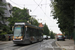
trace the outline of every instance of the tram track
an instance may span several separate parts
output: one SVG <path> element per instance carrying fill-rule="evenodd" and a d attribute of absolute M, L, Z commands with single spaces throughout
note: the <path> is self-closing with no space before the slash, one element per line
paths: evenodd
<path fill-rule="evenodd" d="M 0 50 L 14 50 L 22 47 L 23 45 L 18 45 L 11 43 L 7 43 L 9 44 L 4 44 L 0 46 Z M 24 45 L 24 46 L 25 46 L 26 45 Z"/>
<path fill-rule="evenodd" d="M 17 45 L 12 43 L 4 44 L 0 46 L 0 50 L 20 50 L 24 47 L 25 50 L 27 50 L 27 49 L 35 46 L 39 44 L 40 42 L 32 44 L 19 45 Z"/>
<path fill-rule="evenodd" d="M 44 41 L 32 44 L 25 45 L 27 44 L 23 45 L 19 45 L 13 44 L 13 42 L 1 45 L 0 46 L 0 50 L 56 50 L 54 49 L 58 50 L 52 46 L 55 46 L 55 40 L 49 39 L 51 40 L 44 40 Z"/>
<path fill-rule="evenodd" d="M 46 41 L 36 43 L 25 47 L 20 48 L 17 50 L 30 50 L 34 48 L 38 48 L 35 50 L 41 50 L 45 49 L 45 47 L 44 49 L 46 43 L 51 42 L 49 41 L 46 40 Z M 50 49 L 54 50 L 51 48 L 50 48 Z M 51 43 L 53 42 L 52 40 Z M 43 47 L 42 45 L 43 45 L 44 45 Z"/>
<path fill-rule="evenodd" d="M 36 43 L 26 46 L 16 49 L 18 50 L 27 50 L 37 46 L 40 44 L 41 44 L 41 42 L 37 42 L 39 43 Z"/>

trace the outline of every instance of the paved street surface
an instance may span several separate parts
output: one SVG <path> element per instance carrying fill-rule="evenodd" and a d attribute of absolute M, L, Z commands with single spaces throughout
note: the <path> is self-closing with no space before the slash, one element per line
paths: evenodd
<path fill-rule="evenodd" d="M 23 45 L 19 45 L 13 44 L 13 42 L 12 41 L 8 42 L 5 44 L 0 44 L 0 50 L 62 50 L 58 47 L 57 46 L 55 43 L 55 40 L 54 39 L 50 39 L 48 40 L 44 40 L 43 42 L 33 43 L 35 44 Z"/>
<path fill-rule="evenodd" d="M 63 50 L 67 49 L 65 50 L 75 50 L 74 45 L 74 41 L 73 40 L 65 39 L 65 41 L 56 41 L 56 42 L 60 48 L 61 47 Z"/>

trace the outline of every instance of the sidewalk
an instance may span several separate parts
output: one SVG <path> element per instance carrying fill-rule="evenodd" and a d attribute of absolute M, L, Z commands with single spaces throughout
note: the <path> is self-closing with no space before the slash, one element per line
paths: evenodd
<path fill-rule="evenodd" d="M 63 49 L 61 50 L 75 50 L 74 40 L 73 42 L 73 40 L 65 39 L 65 41 L 56 41 L 56 44 L 61 48 Z"/>
<path fill-rule="evenodd" d="M 7 44 L 8 43 L 12 41 L 0 41 L 0 45 Z"/>

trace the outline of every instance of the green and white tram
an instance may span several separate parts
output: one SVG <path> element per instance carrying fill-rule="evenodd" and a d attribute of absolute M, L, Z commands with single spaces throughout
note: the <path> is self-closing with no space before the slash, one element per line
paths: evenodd
<path fill-rule="evenodd" d="M 35 26 L 32 25 L 27 23 L 21 22 L 17 23 L 15 23 L 13 27 L 13 42 L 16 44 L 28 44 L 40 41 L 43 41 L 43 29 L 39 27 Z"/>

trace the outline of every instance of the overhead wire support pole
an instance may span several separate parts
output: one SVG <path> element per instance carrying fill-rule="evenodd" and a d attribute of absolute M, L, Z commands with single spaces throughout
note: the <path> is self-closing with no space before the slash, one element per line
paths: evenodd
<path fill-rule="evenodd" d="M 75 43 L 75 9 L 74 10 L 74 45 Z M 74 8 L 75 8 L 75 4 L 74 3 Z"/>

